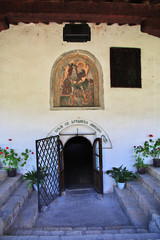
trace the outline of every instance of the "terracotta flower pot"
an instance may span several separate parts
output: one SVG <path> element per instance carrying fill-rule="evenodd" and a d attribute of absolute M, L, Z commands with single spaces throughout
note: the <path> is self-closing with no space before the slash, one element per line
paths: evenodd
<path fill-rule="evenodd" d="M 160 167 L 160 159 L 153 159 L 153 166 L 156 167 Z"/>
<path fill-rule="evenodd" d="M 146 168 L 144 168 L 138 169 L 140 168 L 137 169 L 139 174 L 145 174 L 146 170 Z"/>
<path fill-rule="evenodd" d="M 7 172 L 8 177 L 15 177 L 17 172 L 18 171 L 14 168 L 10 169 L 12 170 L 8 169 Z"/>

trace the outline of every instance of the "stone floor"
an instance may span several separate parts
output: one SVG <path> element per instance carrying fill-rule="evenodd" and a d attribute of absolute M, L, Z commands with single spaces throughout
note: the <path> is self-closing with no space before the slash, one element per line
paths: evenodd
<path fill-rule="evenodd" d="M 39 227 L 43 228 L 48 227 L 94 227 L 119 226 L 127 226 L 131 225 L 130 221 L 125 214 L 124 214 L 115 197 L 112 193 L 110 194 L 105 194 L 102 198 L 102 196 L 93 191 L 88 193 L 82 194 L 81 193 L 77 194 L 71 194 L 71 193 L 58 197 L 55 201 L 50 204 L 45 212 L 41 212 L 38 217 L 34 226 L 35 227 Z"/>

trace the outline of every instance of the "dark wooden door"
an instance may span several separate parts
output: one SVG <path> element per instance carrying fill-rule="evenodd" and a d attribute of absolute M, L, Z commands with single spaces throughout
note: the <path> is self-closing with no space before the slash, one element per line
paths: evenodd
<path fill-rule="evenodd" d="M 60 139 L 58 142 L 58 163 L 59 179 L 59 189 L 60 193 L 65 189 L 64 180 L 64 156 L 63 149 L 63 145 Z"/>
<path fill-rule="evenodd" d="M 103 174 L 102 157 L 102 139 L 100 138 L 96 138 L 93 144 L 93 169 L 94 185 L 94 189 L 99 193 L 103 194 Z"/>

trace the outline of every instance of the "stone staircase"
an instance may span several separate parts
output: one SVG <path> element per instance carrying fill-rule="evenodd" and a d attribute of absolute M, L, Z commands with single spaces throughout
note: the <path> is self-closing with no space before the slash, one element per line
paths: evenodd
<path fill-rule="evenodd" d="M 35 205 L 37 197 L 36 192 L 34 192 L 30 195 L 18 217 L 15 222 L 11 216 L 10 220 L 4 220 L 5 213 L 2 218 L 4 223 L 9 222 L 11 227 L 4 227 L 4 232 L 5 236 L 0 236 L 0 240 L 71 240 L 131 240 L 160 239 L 160 192 L 160 169 L 156 168 L 150 167 L 147 174 L 141 175 L 141 179 L 137 182 L 131 182 L 127 183 L 127 188 L 120 190 L 116 187 L 114 187 L 114 192 L 122 208 L 127 215 L 130 220 L 131 224 L 130 226 L 97 227 L 64 227 L 46 228 L 34 227 L 34 223 L 37 216 L 37 209 Z M 19 188 L 15 190 L 14 189 L 12 197 L 15 191 L 17 192 L 20 187 L 22 187 L 24 183 L 19 185 Z M 2 180 L 4 185 L 6 180 Z M 15 198 L 17 195 L 15 193 Z M 11 226 L 13 222 L 15 223 Z"/>
<path fill-rule="evenodd" d="M 139 181 L 133 182 L 128 182 L 125 189 L 123 191 L 118 189 L 114 186 L 114 192 L 118 199 L 121 206 L 124 210 L 128 216 L 132 224 L 137 228 L 148 228 L 150 232 L 159 233 L 159 240 L 160 238 L 160 168 L 156 168 L 151 166 L 150 167 L 147 174 L 141 175 L 141 177 Z"/>
<path fill-rule="evenodd" d="M 32 190 L 28 191 L 26 182 L 22 182 L 22 175 L 19 174 L 14 177 L 7 177 L 7 175 L 5 171 L 1 169 L 0 170 L 0 235 L 2 235 L 6 233 L 17 217 L 24 204 L 29 195 L 30 195 L 31 191 Z"/>

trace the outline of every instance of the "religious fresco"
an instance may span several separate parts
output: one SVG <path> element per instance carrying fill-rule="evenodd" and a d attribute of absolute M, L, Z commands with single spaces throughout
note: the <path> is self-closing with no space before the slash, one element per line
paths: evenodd
<path fill-rule="evenodd" d="M 94 83 L 92 71 L 91 66 L 84 60 L 77 58 L 76 59 L 72 59 L 72 60 L 65 63 L 62 69 L 63 76 L 62 76 L 60 84 L 60 106 L 94 106 Z"/>
<path fill-rule="evenodd" d="M 54 95 L 53 99 L 54 107 L 93 107 L 99 107 L 99 78 L 98 71 L 96 65 L 92 59 L 88 56 L 77 51 L 72 51 L 59 58 L 54 67 L 52 75 L 53 81 L 50 88 L 53 88 Z"/>

